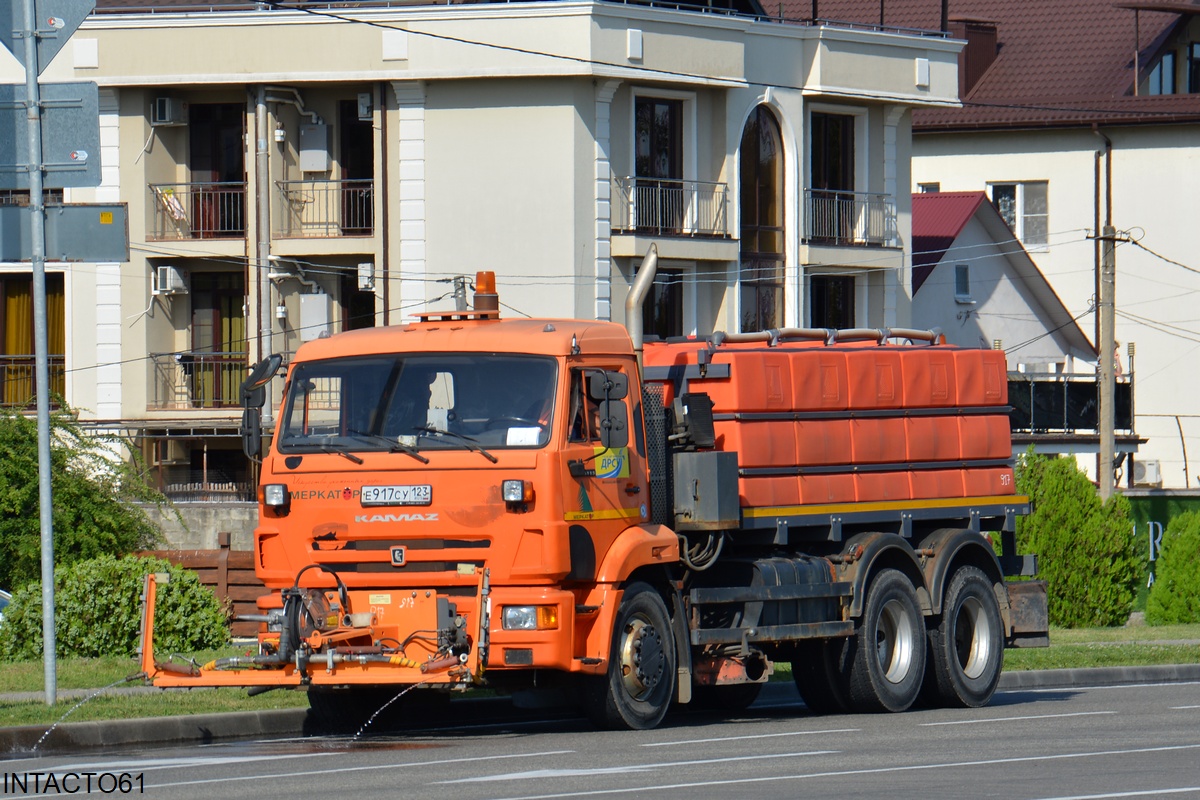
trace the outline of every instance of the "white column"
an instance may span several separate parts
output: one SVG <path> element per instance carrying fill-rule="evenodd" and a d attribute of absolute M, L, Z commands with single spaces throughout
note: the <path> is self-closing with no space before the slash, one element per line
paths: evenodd
<path fill-rule="evenodd" d="M 900 187 L 898 181 L 898 125 L 907 109 L 903 106 L 889 106 L 885 112 L 883 139 L 884 149 L 884 193 L 895 200 L 898 209 L 900 204 Z M 904 275 L 889 269 L 883 274 L 883 325 L 889 327 L 898 327 L 897 307 L 899 300 L 898 294 L 904 290 Z M 898 231 L 894 231 L 895 240 L 888 244 L 902 244 L 905 240 L 900 238 Z M 901 269 L 906 269 L 909 265 L 905 258 L 905 266 Z M 907 246 L 911 257 L 911 245 Z"/>
<path fill-rule="evenodd" d="M 426 203 L 425 180 L 425 87 L 422 81 L 392 82 L 398 108 L 398 179 L 396 183 L 398 198 L 398 245 L 400 254 L 398 275 L 388 275 L 398 289 L 390 294 L 393 322 L 415 319 L 414 312 L 420 309 L 426 298 Z"/>
<path fill-rule="evenodd" d="M 611 80 L 598 83 L 595 113 L 596 120 L 594 162 L 595 251 L 594 266 L 595 293 L 594 298 L 594 317 L 599 320 L 610 321 L 612 317 L 611 286 L 611 202 L 612 180 L 610 160 L 611 138 L 611 103 L 620 81 Z"/>
<path fill-rule="evenodd" d="M 95 414 L 98 419 L 120 419 L 122 415 L 122 360 L 121 265 L 114 263 L 95 264 L 96 297 L 94 376 L 96 389 Z M 101 89 L 99 93 L 101 184 L 95 191 L 95 201 L 102 203 L 116 203 L 121 201 L 119 159 L 119 113 L 117 90 Z M 67 367 L 86 365 L 73 357 L 72 332 L 67 330 Z M 72 372 L 67 372 L 66 397 L 73 397 Z M 83 298 L 67 295 L 69 303 L 86 302 Z M 76 316 L 67 309 L 67 323 Z"/>

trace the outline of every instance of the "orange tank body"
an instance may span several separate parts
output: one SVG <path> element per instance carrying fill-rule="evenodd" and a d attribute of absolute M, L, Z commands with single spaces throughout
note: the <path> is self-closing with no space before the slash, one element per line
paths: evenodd
<path fill-rule="evenodd" d="M 738 453 L 739 493 L 744 508 L 822 504 L 1014 495 L 1008 419 L 1006 364 L 1004 352 L 958 348 L 946 345 L 798 342 L 723 343 L 713 349 L 704 341 L 646 343 L 644 354 L 646 368 L 696 365 L 702 350 L 707 357 L 707 375 L 690 377 L 687 391 L 711 397 L 717 449 Z M 667 385 L 668 404 L 677 387 Z"/>

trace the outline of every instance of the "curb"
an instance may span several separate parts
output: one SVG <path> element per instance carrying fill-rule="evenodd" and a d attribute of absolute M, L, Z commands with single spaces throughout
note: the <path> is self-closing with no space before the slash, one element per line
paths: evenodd
<path fill-rule="evenodd" d="M 307 708 L 121 720 L 63 723 L 46 736 L 47 729 L 41 726 L 0 728 L 0 754 L 30 754 L 36 745 L 38 754 L 101 747 L 115 747 L 142 744 L 197 743 L 202 744 L 248 737 L 303 735 L 306 731 Z M 1200 664 L 1183 665 L 1020 671 L 1002 673 L 997 691 L 1082 688 L 1147 683 L 1200 682 Z M 799 695 L 792 681 L 767 683 L 755 706 L 800 703 Z M 509 703 L 496 698 L 455 700 L 464 713 L 454 718 L 461 721 L 472 716 L 467 706 L 476 705 L 482 716 L 495 717 L 498 705 Z"/>

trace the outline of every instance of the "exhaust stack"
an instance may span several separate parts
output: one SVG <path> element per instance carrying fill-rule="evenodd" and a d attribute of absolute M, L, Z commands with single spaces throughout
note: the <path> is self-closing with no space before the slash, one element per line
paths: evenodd
<path fill-rule="evenodd" d="M 637 360 L 639 371 L 641 370 L 644 338 L 643 321 L 643 306 L 655 279 L 658 257 L 656 244 L 652 243 L 638 270 L 625 304 L 625 325 L 633 346 Z"/>

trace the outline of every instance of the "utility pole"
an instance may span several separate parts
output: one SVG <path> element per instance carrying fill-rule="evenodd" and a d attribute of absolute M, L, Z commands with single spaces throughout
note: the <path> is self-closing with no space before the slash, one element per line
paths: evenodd
<path fill-rule="evenodd" d="M 1111 224 L 1106 224 L 1101 231 L 1102 253 L 1098 308 L 1100 333 L 1099 340 L 1099 378 L 1098 393 L 1100 450 L 1098 468 L 1098 482 L 1101 502 L 1107 501 L 1114 491 L 1113 468 L 1115 456 L 1115 376 L 1114 372 L 1115 360 L 1115 253 L 1116 231 Z"/>
<path fill-rule="evenodd" d="M 26 84 L 29 166 L 29 198 L 34 325 L 35 366 L 41 554 L 41 568 L 43 603 L 44 677 L 45 703 L 52 706 L 57 700 L 54 576 L 53 508 L 52 504 L 49 409 L 48 324 L 45 280 L 45 227 L 43 173 L 41 104 L 39 78 L 37 15 L 34 0 L 24 0 L 24 62 L 26 66 Z"/>

